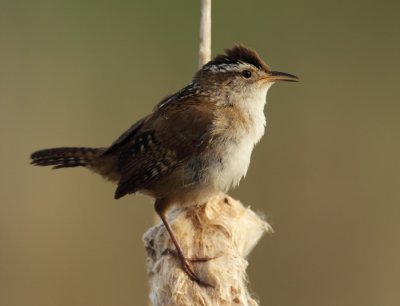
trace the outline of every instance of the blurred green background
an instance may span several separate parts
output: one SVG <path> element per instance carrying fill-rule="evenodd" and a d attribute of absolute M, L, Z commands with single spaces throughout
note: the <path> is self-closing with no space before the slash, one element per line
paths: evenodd
<path fill-rule="evenodd" d="M 400 140 L 400 95 L 399 91 L 400 51 L 400 1 L 316 1 L 259 1 L 213 1 L 213 55 L 238 42 L 254 47 L 274 69 L 301 76 L 301 84 L 276 84 L 269 93 L 267 108 L 268 129 L 266 135 L 255 150 L 247 177 L 231 194 L 257 211 L 263 211 L 276 233 L 264 237 L 251 255 L 249 270 L 252 289 L 264 305 L 291 306 L 400 306 Z M 119 305 L 146 305 L 148 296 L 144 253 L 141 236 L 154 220 L 152 201 L 144 196 L 127 197 L 117 202 L 113 200 L 114 186 L 82 169 L 57 171 L 29 166 L 28 155 L 36 149 L 58 146 L 106 146 L 135 121 L 149 112 L 159 100 L 188 83 L 197 68 L 199 1 L 58 1 L 0 0 L 0 127 L 1 147 L 0 170 L 0 306 Z"/>

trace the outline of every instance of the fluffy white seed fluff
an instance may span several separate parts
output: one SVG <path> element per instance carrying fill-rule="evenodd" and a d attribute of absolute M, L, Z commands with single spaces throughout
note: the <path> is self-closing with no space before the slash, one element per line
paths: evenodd
<path fill-rule="evenodd" d="M 214 286 L 214 288 L 206 288 L 189 279 L 185 272 L 181 269 L 179 259 L 165 251 L 174 248 L 164 227 L 161 223 L 148 230 L 143 237 L 147 253 L 148 271 L 151 291 L 150 299 L 153 306 L 170 305 L 178 306 L 197 305 L 201 306 L 232 305 L 257 306 L 257 302 L 248 292 L 246 270 L 248 263 L 246 258 L 264 233 L 271 230 L 270 226 L 249 208 L 244 207 L 241 203 L 221 193 L 210 199 L 206 204 L 177 207 L 169 214 L 169 219 L 185 253 L 188 258 L 213 258 L 208 261 L 192 263 L 195 273 L 204 281 Z"/>

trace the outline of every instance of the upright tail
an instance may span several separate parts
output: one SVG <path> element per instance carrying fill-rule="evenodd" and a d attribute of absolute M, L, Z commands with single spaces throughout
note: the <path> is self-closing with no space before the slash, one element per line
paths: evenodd
<path fill-rule="evenodd" d="M 91 166 L 96 160 L 104 151 L 104 148 L 71 147 L 63 147 L 59 148 L 56 148 L 40 150 L 35 152 L 31 154 L 31 164 L 39 166 L 53 166 L 53 170 L 54 169 L 83 166 Z"/>

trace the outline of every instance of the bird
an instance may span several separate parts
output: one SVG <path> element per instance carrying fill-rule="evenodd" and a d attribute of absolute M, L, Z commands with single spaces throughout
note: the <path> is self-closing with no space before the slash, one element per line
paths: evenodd
<path fill-rule="evenodd" d="M 264 62 L 256 51 L 241 44 L 236 44 L 204 65 L 197 71 L 189 84 L 175 93 L 166 97 L 156 105 L 152 112 L 135 123 L 108 147 L 62 147 L 40 150 L 31 154 L 31 164 L 39 166 L 51 166 L 55 169 L 78 167 L 84 167 L 100 175 L 107 180 L 118 184 L 113 198 L 118 199 L 130 194 L 142 193 L 155 199 L 154 208 L 168 232 L 174 246 L 182 268 L 191 279 L 201 285 L 210 286 L 196 275 L 168 221 L 167 214 L 173 205 L 192 205 L 205 202 L 214 195 L 220 192 L 226 192 L 231 188 L 237 186 L 248 170 L 253 149 L 263 136 L 266 125 L 264 110 L 268 90 L 274 82 L 283 81 L 296 82 L 299 78 L 292 74 L 274 71 Z"/>

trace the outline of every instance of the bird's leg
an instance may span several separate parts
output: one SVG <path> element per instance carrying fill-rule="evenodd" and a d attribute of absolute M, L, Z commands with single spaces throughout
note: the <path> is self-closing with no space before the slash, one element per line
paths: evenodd
<path fill-rule="evenodd" d="M 166 217 L 165 213 L 167 208 L 168 208 L 169 204 L 168 202 L 161 199 L 157 199 L 155 203 L 155 209 L 157 213 L 161 219 L 168 232 L 173 243 L 176 249 L 176 253 L 182 265 L 183 269 L 190 279 L 196 282 L 200 285 L 207 287 L 213 287 L 213 286 L 201 280 L 195 273 L 189 263 L 189 260 L 185 257 L 178 241 L 175 236 L 173 231 Z M 207 261 L 205 259 L 201 261 Z"/>

